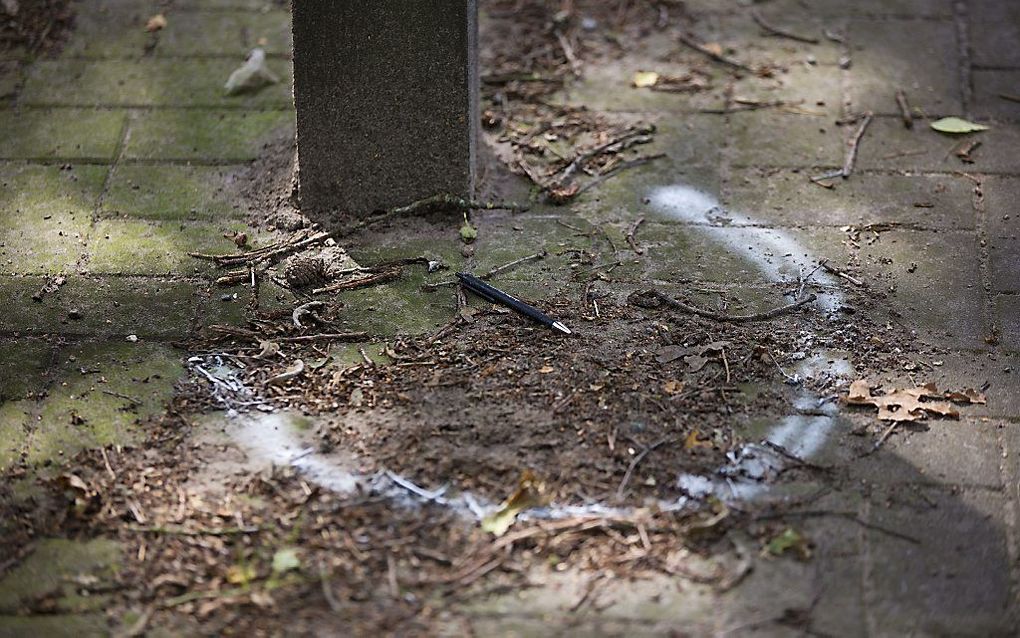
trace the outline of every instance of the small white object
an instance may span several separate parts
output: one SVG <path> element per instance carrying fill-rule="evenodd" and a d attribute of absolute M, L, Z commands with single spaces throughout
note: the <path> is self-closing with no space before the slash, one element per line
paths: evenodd
<path fill-rule="evenodd" d="M 138 336 L 134 334 L 131 334 L 126 337 L 126 341 L 133 343 L 137 342 L 139 340 Z"/>
<path fill-rule="evenodd" d="M 224 87 L 227 95 L 235 95 L 245 92 L 258 90 L 268 85 L 278 83 L 280 79 L 266 66 L 266 55 L 264 49 L 257 47 L 251 51 L 245 63 L 231 73 Z"/>

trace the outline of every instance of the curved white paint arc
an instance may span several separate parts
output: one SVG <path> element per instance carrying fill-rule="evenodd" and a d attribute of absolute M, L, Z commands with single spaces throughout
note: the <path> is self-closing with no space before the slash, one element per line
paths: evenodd
<path fill-rule="evenodd" d="M 308 479 L 327 489 L 346 494 L 365 486 L 400 503 L 415 504 L 431 502 L 454 509 L 464 515 L 481 518 L 498 506 L 464 491 L 447 496 L 445 486 L 432 491 L 418 486 L 405 478 L 390 472 L 363 474 L 338 458 L 317 452 L 287 421 L 286 414 L 234 414 L 233 438 L 252 454 L 264 461 L 293 467 Z M 723 210 L 716 199 L 696 189 L 680 184 L 652 189 L 647 200 L 652 209 L 664 218 L 679 222 L 677 232 L 697 233 L 751 263 L 771 282 L 795 283 L 797 273 L 810 271 L 818 261 L 790 235 L 780 230 L 760 228 L 752 217 Z M 676 483 L 694 500 L 711 493 L 728 501 L 759 498 L 770 486 L 761 480 L 785 460 L 765 444 L 751 444 L 730 452 L 730 463 L 708 476 L 681 474 Z M 765 435 L 764 439 L 805 460 L 817 454 L 825 445 L 837 423 L 837 407 L 802 389 L 794 401 L 793 413 L 779 420 Z M 611 508 L 596 504 L 581 506 L 554 505 L 529 511 L 526 518 L 554 518 L 583 515 L 609 515 L 626 513 L 627 508 Z M 823 287 L 815 302 L 820 311 L 833 314 L 845 301 L 837 279 L 819 270 L 812 280 Z M 853 368 L 845 358 L 827 359 L 824 367 L 840 376 L 850 376 Z M 803 359 L 794 372 L 805 377 L 819 372 L 819 356 Z M 664 510 L 682 509 L 691 502 L 686 495 L 659 505 Z"/>

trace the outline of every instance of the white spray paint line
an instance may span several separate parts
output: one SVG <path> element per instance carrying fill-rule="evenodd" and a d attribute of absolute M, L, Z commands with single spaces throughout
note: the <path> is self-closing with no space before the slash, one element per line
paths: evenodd
<path fill-rule="evenodd" d="M 683 184 L 654 188 L 648 198 L 649 205 L 663 217 L 685 223 L 684 232 L 700 233 L 744 259 L 751 261 L 771 282 L 792 282 L 791 275 L 812 270 L 818 262 L 794 238 L 784 231 L 757 227 L 758 222 L 751 217 L 723 209 L 715 197 Z M 761 445 L 748 445 L 731 455 L 731 464 L 716 471 L 721 478 L 684 474 L 678 477 L 678 485 L 694 498 L 713 494 L 723 499 L 749 500 L 759 496 L 768 489 L 765 479 L 782 465 L 784 459 L 777 452 Z M 805 391 L 795 399 L 795 409 L 828 412 L 810 415 L 795 414 L 786 416 L 768 431 L 764 438 L 800 458 L 809 459 L 823 448 L 836 425 L 835 406 L 828 410 L 819 397 Z M 812 279 L 826 288 L 817 294 L 816 307 L 828 314 L 836 312 L 844 303 L 838 280 L 825 272 L 816 272 Z M 806 359 L 798 366 L 797 374 L 802 377 L 812 376 L 825 369 L 840 376 L 852 374 L 852 366 L 847 359 L 815 356 Z"/>
<path fill-rule="evenodd" d="M 391 498 L 397 503 L 412 506 L 433 502 L 479 520 L 499 507 L 466 491 L 446 497 L 446 486 L 431 491 L 389 471 L 368 475 L 345 468 L 341 460 L 318 453 L 299 436 L 286 413 L 251 415 L 232 412 L 238 423 L 232 434 L 250 453 L 266 462 L 292 466 L 313 482 L 343 495 L 365 487 Z M 704 234 L 713 241 L 752 263 L 772 282 L 790 281 L 786 275 L 809 270 L 817 263 L 795 239 L 781 231 L 758 228 L 754 219 L 726 211 L 726 225 L 719 224 L 722 208 L 714 198 L 689 186 L 677 185 L 653 189 L 648 201 L 664 217 L 687 223 L 686 231 Z M 659 504 L 662 511 L 680 511 L 705 496 L 714 495 L 725 500 L 754 500 L 768 490 L 766 480 L 786 462 L 779 453 L 765 445 L 751 444 L 729 453 L 731 463 L 718 469 L 715 477 L 681 473 L 676 484 L 689 495 Z M 795 399 L 794 408 L 814 413 L 784 416 L 763 438 L 806 460 L 822 449 L 835 426 L 838 409 L 805 390 Z M 597 504 L 578 506 L 552 504 L 522 513 L 521 518 L 559 518 L 584 515 L 607 516 L 627 516 L 631 508 L 612 508 Z M 824 370 L 845 377 L 853 372 L 848 360 L 815 355 L 800 362 L 796 374 L 809 377 Z M 826 314 L 834 312 L 845 302 L 837 280 L 826 273 L 817 271 L 813 279 L 827 288 L 817 295 L 815 305 Z"/>
<path fill-rule="evenodd" d="M 655 211 L 668 218 L 698 226 L 689 227 L 690 231 L 704 234 L 733 253 L 754 263 L 765 276 L 774 282 L 783 282 L 788 269 L 791 274 L 796 274 L 799 269 L 810 270 L 817 263 L 795 239 L 783 231 L 753 227 L 756 222 L 751 217 L 725 211 L 726 225 L 719 222 L 723 212 L 719 202 L 712 197 L 696 189 L 681 184 L 653 189 L 649 197 L 649 203 Z M 816 306 L 828 313 L 836 310 L 843 304 L 843 296 L 838 290 L 838 281 L 826 272 L 815 272 L 813 279 L 829 288 L 817 294 Z"/>

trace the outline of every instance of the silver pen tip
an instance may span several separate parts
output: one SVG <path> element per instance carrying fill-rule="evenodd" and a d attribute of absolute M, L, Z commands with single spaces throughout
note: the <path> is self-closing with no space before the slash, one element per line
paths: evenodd
<path fill-rule="evenodd" d="M 557 321 L 552 324 L 553 328 L 562 332 L 565 334 L 572 334 L 570 329 L 560 322 Z"/>

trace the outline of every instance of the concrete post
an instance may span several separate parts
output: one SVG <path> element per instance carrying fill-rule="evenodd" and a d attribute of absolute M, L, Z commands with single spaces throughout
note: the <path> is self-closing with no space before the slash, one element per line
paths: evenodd
<path fill-rule="evenodd" d="M 294 68 L 294 92 L 297 114 L 299 194 L 302 211 L 327 226 L 339 227 L 354 218 L 442 193 L 469 198 L 472 194 L 478 131 L 477 0 L 293 0 Z"/>

